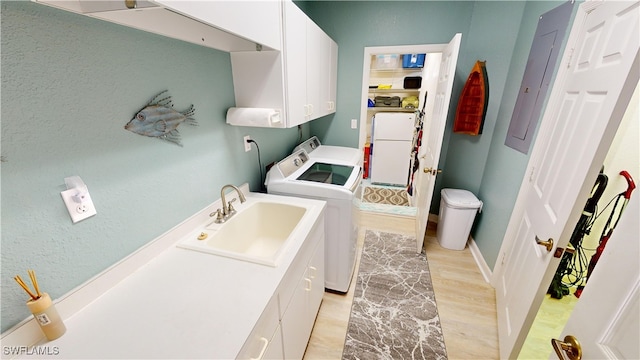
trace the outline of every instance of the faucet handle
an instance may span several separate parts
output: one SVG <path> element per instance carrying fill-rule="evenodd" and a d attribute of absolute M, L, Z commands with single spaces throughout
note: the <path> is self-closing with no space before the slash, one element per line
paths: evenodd
<path fill-rule="evenodd" d="M 210 216 L 211 217 L 216 216 L 215 223 L 219 224 L 224 222 L 224 217 L 222 209 L 218 208 L 216 211 L 211 213 Z"/>
<path fill-rule="evenodd" d="M 230 215 L 235 214 L 236 212 L 236 211 L 232 205 L 233 202 L 237 200 L 237 198 L 234 198 L 228 202 L 227 210 L 227 214 Z"/>

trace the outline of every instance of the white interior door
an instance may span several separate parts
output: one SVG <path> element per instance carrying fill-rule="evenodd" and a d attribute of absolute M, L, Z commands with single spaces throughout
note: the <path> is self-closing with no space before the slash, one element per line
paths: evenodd
<path fill-rule="evenodd" d="M 588 2 L 580 5 L 542 123 L 506 234 L 494 272 L 493 283 L 496 289 L 500 350 L 501 358 L 516 358 L 559 262 L 554 256 L 554 248 L 566 246 L 619 124 L 640 75 L 638 70 L 639 26 L 639 2 Z M 536 238 L 545 241 L 552 238 L 555 242 L 549 251 L 536 243 Z"/>
<path fill-rule="evenodd" d="M 592 274 L 562 333 L 561 340 L 567 335 L 573 335 L 578 339 L 585 359 L 640 359 L 640 302 L 640 265 L 637 258 L 640 253 L 639 239 L 640 231 L 638 221 L 640 217 L 640 198 L 637 193 L 632 196 L 628 205 L 610 239 Z M 558 358 L 554 352 L 550 358 Z"/>
<path fill-rule="evenodd" d="M 437 169 L 440 155 L 444 131 L 447 119 L 460 44 L 462 35 L 457 33 L 444 50 L 442 54 L 435 97 L 433 112 L 425 117 L 422 141 L 419 157 L 419 169 L 416 174 L 414 189 L 417 209 L 416 216 L 416 250 L 418 254 L 422 252 L 424 239 L 435 183 L 436 172 L 425 172 L 425 169 Z"/>

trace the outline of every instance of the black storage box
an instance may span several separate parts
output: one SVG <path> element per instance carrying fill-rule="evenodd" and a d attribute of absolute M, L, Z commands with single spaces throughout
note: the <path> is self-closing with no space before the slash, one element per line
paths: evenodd
<path fill-rule="evenodd" d="M 404 79 L 404 83 L 403 85 L 404 89 L 419 89 L 421 86 L 422 81 L 422 77 L 420 76 L 416 76 L 414 77 L 405 77 Z"/>
<path fill-rule="evenodd" d="M 374 99 L 374 103 L 375 107 L 400 107 L 400 97 L 398 96 L 391 96 L 393 97 L 385 96 L 376 96 Z"/>

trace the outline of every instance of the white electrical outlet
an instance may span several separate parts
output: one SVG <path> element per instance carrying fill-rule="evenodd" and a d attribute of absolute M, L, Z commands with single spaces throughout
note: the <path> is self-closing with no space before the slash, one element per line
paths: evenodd
<path fill-rule="evenodd" d="M 357 119 L 351 119 L 351 129 L 357 129 L 358 123 Z"/>
<path fill-rule="evenodd" d="M 88 192 L 84 193 L 82 196 L 81 202 L 77 202 L 76 199 L 78 199 L 78 189 L 74 188 L 60 192 L 66 206 L 70 216 L 73 223 L 76 223 L 92 216 L 96 215 L 97 212 L 90 196 Z"/>
<path fill-rule="evenodd" d="M 251 139 L 249 135 L 245 135 L 243 139 L 244 147 L 245 152 L 249 152 L 251 149 L 251 143 L 247 142 Z"/>

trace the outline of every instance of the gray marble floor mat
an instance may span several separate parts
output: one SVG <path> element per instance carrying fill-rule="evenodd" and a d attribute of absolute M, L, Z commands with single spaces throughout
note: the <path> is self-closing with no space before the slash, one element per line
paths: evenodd
<path fill-rule="evenodd" d="M 447 359 L 446 351 L 428 265 L 424 254 L 418 254 L 415 250 L 415 237 L 367 230 L 365 235 L 364 246 L 359 269 L 354 297 L 342 359 L 390 359 Z"/>

